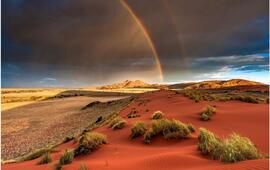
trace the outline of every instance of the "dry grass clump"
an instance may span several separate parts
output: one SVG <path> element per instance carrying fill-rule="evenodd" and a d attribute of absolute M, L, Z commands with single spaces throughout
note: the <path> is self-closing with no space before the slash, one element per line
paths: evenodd
<path fill-rule="evenodd" d="M 143 122 L 138 122 L 134 123 L 131 129 L 131 132 L 130 139 L 133 139 L 142 135 L 144 135 L 147 130 L 147 127 L 145 123 Z"/>
<path fill-rule="evenodd" d="M 88 154 L 99 147 L 99 145 L 106 144 L 107 142 L 107 137 L 104 135 L 100 133 L 94 132 L 88 132 L 84 134 L 83 135 L 79 141 L 79 145 L 75 150 L 75 156 L 77 156 L 83 154 Z"/>
<path fill-rule="evenodd" d="M 52 160 L 52 159 L 49 153 L 47 151 L 47 154 L 46 152 L 38 163 L 39 164 L 47 164 L 53 161 Z"/>
<path fill-rule="evenodd" d="M 146 132 L 144 135 L 144 142 L 148 144 L 151 143 L 152 138 L 155 136 L 160 134 L 161 135 L 166 139 L 177 139 L 186 138 L 190 135 L 191 131 L 189 129 L 187 125 L 177 120 L 160 119 L 158 120 L 154 120 L 152 123 L 152 127 L 146 131 Z"/>
<path fill-rule="evenodd" d="M 162 119 L 164 116 L 163 112 L 159 111 L 155 111 L 152 116 L 152 118 L 153 120 Z"/>
<path fill-rule="evenodd" d="M 250 139 L 241 136 L 235 133 L 229 136 L 229 138 L 222 140 L 211 132 L 201 127 L 200 131 L 198 148 L 203 154 L 208 155 L 213 159 L 215 160 L 219 160 L 223 162 L 236 162 L 246 160 L 250 160 L 262 158 L 262 154 L 257 150 L 256 146 L 252 143 Z"/>
<path fill-rule="evenodd" d="M 212 106 L 208 105 L 209 106 L 206 106 L 200 116 L 200 119 L 204 121 L 210 120 L 214 113 L 216 113 L 216 108 Z"/>
<path fill-rule="evenodd" d="M 109 127 L 113 129 L 113 130 L 118 129 L 123 129 L 121 128 L 125 127 L 126 121 L 122 118 L 119 116 L 117 117 L 110 122 Z"/>
<path fill-rule="evenodd" d="M 59 163 L 60 165 L 64 165 L 72 163 L 72 162 L 74 158 L 74 151 L 72 150 L 65 150 L 65 151 L 64 155 L 60 158 Z"/>

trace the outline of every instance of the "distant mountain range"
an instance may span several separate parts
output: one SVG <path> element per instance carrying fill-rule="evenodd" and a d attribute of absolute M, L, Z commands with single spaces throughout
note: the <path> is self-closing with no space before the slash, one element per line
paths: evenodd
<path fill-rule="evenodd" d="M 140 80 L 133 80 L 135 81 L 130 80 L 126 80 L 122 82 L 109 85 L 101 86 L 97 88 L 99 89 L 112 89 L 131 88 L 150 88 L 165 89 L 163 88 L 170 89 L 208 89 L 223 88 L 239 86 L 246 86 L 261 85 L 265 85 L 265 84 L 253 81 L 246 80 L 242 79 L 233 79 L 224 81 L 218 80 L 206 81 L 198 82 L 182 83 L 170 85 L 162 84 L 151 84 L 144 82 Z"/>

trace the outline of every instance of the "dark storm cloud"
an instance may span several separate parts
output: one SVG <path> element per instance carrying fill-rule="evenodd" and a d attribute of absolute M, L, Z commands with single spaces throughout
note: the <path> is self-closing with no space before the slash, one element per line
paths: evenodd
<path fill-rule="evenodd" d="M 2 76 L 4 85 L 18 85 L 18 80 L 29 84 L 39 82 L 46 83 L 53 83 L 48 78 L 54 78 L 53 84 L 69 85 L 75 82 L 83 84 L 107 83 L 116 80 L 134 78 L 146 79 L 154 81 L 158 79 L 155 62 L 152 52 L 141 29 L 128 12 L 121 4 L 119 0 L 60 0 L 56 1 L 52 0 L 41 1 L 33 0 L 4 0 L 2 14 L 2 42 L 3 51 L 2 60 Z M 241 60 L 237 63 L 230 57 L 234 56 L 252 59 L 251 54 L 268 52 L 269 39 L 268 26 L 268 0 L 221 0 L 217 1 L 209 0 L 128 0 L 127 2 L 145 26 L 158 52 L 164 72 L 166 81 L 175 81 L 181 78 L 181 72 L 197 73 L 202 70 L 206 72 L 213 71 L 228 65 L 233 68 L 241 70 L 257 70 L 268 64 L 266 58 L 254 65 Z M 215 58 L 220 57 L 219 61 L 205 61 L 211 57 Z M 203 69 L 198 69 L 198 63 L 205 62 Z M 172 79 L 172 75 L 180 74 Z M 14 65 L 17 69 L 10 67 Z"/>

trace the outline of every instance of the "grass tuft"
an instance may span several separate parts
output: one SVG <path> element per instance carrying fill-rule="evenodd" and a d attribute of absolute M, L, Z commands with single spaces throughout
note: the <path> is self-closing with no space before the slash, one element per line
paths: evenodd
<path fill-rule="evenodd" d="M 213 159 L 215 160 L 219 160 L 223 162 L 229 162 L 231 163 L 240 161 L 258 159 L 263 157 L 261 153 L 260 154 L 256 147 L 249 138 L 243 137 L 238 134 L 234 133 L 224 140 L 222 140 L 211 132 L 201 127 L 200 131 L 198 148 L 203 154 L 208 155 Z"/>
<path fill-rule="evenodd" d="M 100 133 L 94 132 L 86 132 L 81 138 L 79 142 L 79 146 L 75 149 L 75 156 L 77 156 L 83 154 L 88 154 L 99 147 L 99 145 L 106 144 L 107 142 L 107 137 L 104 135 Z"/>
<path fill-rule="evenodd" d="M 147 131 L 146 132 L 144 136 L 144 142 L 147 143 L 151 143 L 152 138 L 157 135 L 159 134 L 163 136 L 166 139 L 174 139 L 185 138 L 189 136 L 191 132 L 188 128 L 187 125 L 177 120 L 160 119 L 158 120 L 154 120 L 152 123 L 152 127 Z"/>
<path fill-rule="evenodd" d="M 74 158 L 74 151 L 72 150 L 65 150 L 65 151 L 64 155 L 60 158 L 59 163 L 60 165 L 64 165 L 72 163 L 72 162 Z"/>
<path fill-rule="evenodd" d="M 134 123 L 131 129 L 131 133 L 130 138 L 133 139 L 142 135 L 144 135 L 147 129 L 147 127 L 145 123 L 143 122 L 138 122 Z"/>
<path fill-rule="evenodd" d="M 42 164 L 47 164 L 53 161 L 52 160 L 52 159 L 49 153 L 47 153 L 49 152 L 45 153 L 41 159 L 41 160 L 37 163 L 41 165 Z"/>
<path fill-rule="evenodd" d="M 204 121 L 206 121 L 210 120 L 214 113 L 216 113 L 216 108 L 212 106 L 208 105 L 203 109 L 203 111 L 200 115 L 200 119 Z"/>
<path fill-rule="evenodd" d="M 165 116 L 164 115 L 161 111 L 155 111 L 152 116 L 153 121 L 154 120 L 161 119 Z"/>

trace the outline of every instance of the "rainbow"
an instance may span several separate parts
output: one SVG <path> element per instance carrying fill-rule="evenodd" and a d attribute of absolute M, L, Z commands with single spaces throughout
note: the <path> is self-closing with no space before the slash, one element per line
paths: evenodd
<path fill-rule="evenodd" d="M 135 13 L 132 9 L 124 0 L 120 0 L 120 2 L 123 6 L 128 12 L 132 17 L 138 25 L 142 31 L 151 49 L 151 50 L 153 53 L 156 63 L 157 69 L 159 73 L 159 77 L 162 82 L 163 80 L 163 72 L 161 64 L 159 57 L 159 56 L 152 40 L 147 30 L 143 24 Z"/>

